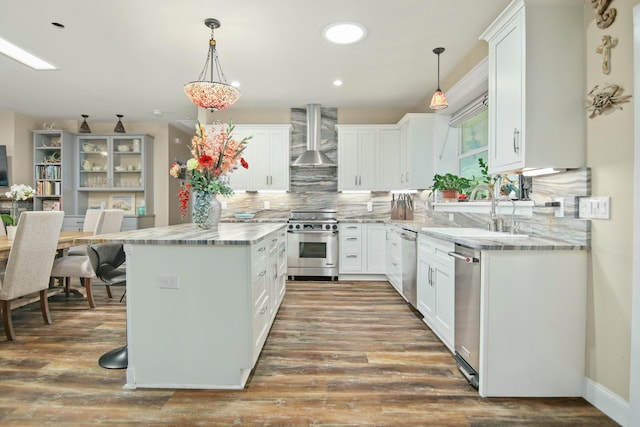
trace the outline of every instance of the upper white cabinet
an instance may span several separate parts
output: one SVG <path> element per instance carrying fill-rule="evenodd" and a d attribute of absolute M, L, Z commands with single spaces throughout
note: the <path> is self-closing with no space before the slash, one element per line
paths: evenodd
<path fill-rule="evenodd" d="M 379 146 L 378 139 L 378 135 L 379 127 L 375 126 L 347 125 L 338 125 L 338 191 L 351 190 L 375 190 L 375 179 L 377 151 Z"/>
<path fill-rule="evenodd" d="M 376 191 L 423 189 L 430 186 L 434 171 L 433 164 L 434 114 L 415 113 L 405 115 L 397 125 L 338 125 L 338 191 L 353 190 Z"/>
<path fill-rule="evenodd" d="M 398 189 L 425 189 L 431 186 L 434 173 L 434 166 L 433 157 L 434 149 L 435 115 L 432 113 L 411 113 L 406 115 L 398 122 L 399 130 L 399 147 L 398 151 L 400 159 L 399 169 L 398 167 L 400 181 Z"/>
<path fill-rule="evenodd" d="M 247 136 L 252 136 L 244 152 L 243 156 L 249 164 L 248 170 L 240 167 L 228 176 L 233 190 L 262 190 L 289 191 L 289 159 L 290 125 L 235 125 L 234 138 L 240 140 Z"/>
<path fill-rule="evenodd" d="M 489 173 L 500 173 L 525 169 L 550 167 L 567 168 L 577 168 L 585 165 L 585 114 L 583 102 L 585 95 L 585 81 L 584 2 L 580 0 L 571 0 L 560 2 L 544 2 L 532 0 L 514 0 L 480 37 L 489 42 Z"/>

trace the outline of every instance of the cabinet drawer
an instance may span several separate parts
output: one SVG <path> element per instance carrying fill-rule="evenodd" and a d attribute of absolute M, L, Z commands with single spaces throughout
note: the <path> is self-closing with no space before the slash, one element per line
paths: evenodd
<path fill-rule="evenodd" d="M 341 235 L 348 236 L 360 236 L 361 238 L 362 232 L 362 225 L 360 224 L 340 224 L 340 231 Z"/>
<path fill-rule="evenodd" d="M 263 298 L 267 293 L 268 280 L 267 267 L 267 263 L 262 263 L 259 265 L 255 265 L 253 270 L 252 281 L 252 299 L 254 306 L 258 304 L 261 298 Z"/>
<path fill-rule="evenodd" d="M 360 236 L 340 236 L 340 251 L 349 252 L 355 252 L 360 253 L 362 250 L 362 240 Z"/>
<path fill-rule="evenodd" d="M 454 266 L 454 259 L 447 254 L 450 252 L 455 250 L 455 243 L 426 236 L 420 235 L 418 239 L 418 250 L 421 255 L 437 261 L 448 266 Z"/>
<path fill-rule="evenodd" d="M 268 253 L 268 249 L 269 239 L 264 239 L 251 247 L 252 254 L 251 252 L 251 258 L 254 265 L 264 262 L 266 260 Z"/>
<path fill-rule="evenodd" d="M 362 258 L 360 254 L 354 253 L 345 253 L 341 255 L 340 264 L 340 270 L 345 272 L 352 271 L 361 271 L 362 267 Z"/>

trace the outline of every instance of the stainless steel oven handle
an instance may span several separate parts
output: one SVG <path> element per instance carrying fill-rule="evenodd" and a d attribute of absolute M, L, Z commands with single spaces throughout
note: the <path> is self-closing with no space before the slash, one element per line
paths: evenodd
<path fill-rule="evenodd" d="M 448 255 L 461 260 L 469 264 L 474 263 L 478 263 L 480 259 L 473 257 L 471 257 L 456 253 L 457 252 L 448 252 Z"/>
<path fill-rule="evenodd" d="M 289 230 L 286 232 L 294 234 L 326 234 L 337 235 L 339 231 L 319 230 L 312 230 L 308 231 L 296 230 Z"/>

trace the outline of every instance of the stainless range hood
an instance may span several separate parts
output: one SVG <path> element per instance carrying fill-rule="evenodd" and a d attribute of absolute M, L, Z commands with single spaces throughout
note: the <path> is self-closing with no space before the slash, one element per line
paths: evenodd
<path fill-rule="evenodd" d="M 321 108 L 320 104 L 308 104 L 306 108 L 307 126 L 307 141 L 306 139 L 307 150 L 297 159 L 293 162 L 292 166 L 305 167 L 326 166 L 333 167 L 338 166 L 326 155 L 317 149 L 320 142 L 321 132 Z"/>

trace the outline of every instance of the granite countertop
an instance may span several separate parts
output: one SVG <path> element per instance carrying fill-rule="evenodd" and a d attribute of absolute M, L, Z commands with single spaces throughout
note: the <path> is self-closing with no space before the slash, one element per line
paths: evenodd
<path fill-rule="evenodd" d="M 202 230 L 193 224 L 184 224 L 161 227 L 156 227 L 130 231 L 93 236 L 77 239 L 81 243 L 119 243 L 161 245 L 245 245 L 257 243 L 273 232 L 284 228 L 285 224 L 267 224 L 254 222 L 241 224 L 223 223 L 219 224 L 217 229 Z"/>

